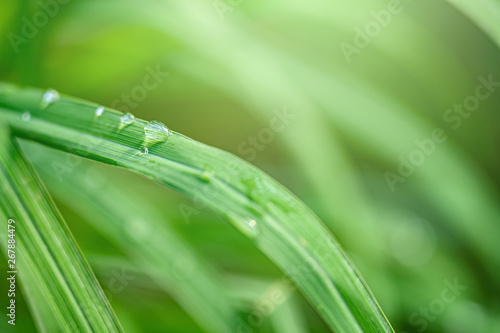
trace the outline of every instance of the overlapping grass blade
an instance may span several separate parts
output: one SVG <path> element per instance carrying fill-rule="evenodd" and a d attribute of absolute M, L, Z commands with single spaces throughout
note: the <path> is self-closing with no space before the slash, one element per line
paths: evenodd
<path fill-rule="evenodd" d="M 0 96 L 1 114 L 8 122 L 15 135 L 37 141 L 56 148 L 134 171 L 179 191 L 216 211 L 254 241 L 256 246 L 287 273 L 316 308 L 331 328 L 339 332 L 386 332 L 392 329 L 361 277 L 333 237 L 312 212 L 294 196 L 264 173 L 230 154 L 194 141 L 173 131 L 167 143 L 151 146 L 147 155 L 140 154 L 144 139 L 144 128 L 146 122 L 139 120 L 119 131 L 121 113 L 107 109 L 100 118 L 95 118 L 96 105 L 68 98 L 63 98 L 45 108 L 41 108 L 42 92 L 34 89 L 19 89 L 13 86 L 5 86 Z M 24 122 L 21 115 L 27 109 L 30 113 L 30 119 Z"/>
<path fill-rule="evenodd" d="M 0 182 L 2 186 L 0 217 L 5 225 L 9 218 L 16 220 L 16 254 L 24 260 L 25 266 L 23 270 L 28 269 L 37 282 L 43 294 L 64 331 L 93 332 L 121 332 L 121 328 L 98 283 L 60 215 L 31 166 L 27 162 L 20 152 L 17 145 L 8 134 L 5 125 L 0 132 Z M 21 278 L 24 272 L 18 271 Z M 27 282 L 32 281 L 28 276 Z"/>
<path fill-rule="evenodd" d="M 237 312 L 221 283 L 222 280 L 215 269 L 201 259 L 188 243 L 179 236 L 166 218 L 142 196 L 129 192 L 125 193 L 114 184 L 109 183 L 97 185 L 88 180 L 88 166 L 80 165 L 78 171 L 65 178 L 63 182 L 59 181 L 51 166 L 55 163 L 65 164 L 65 160 L 59 153 L 47 151 L 35 161 L 46 183 L 53 185 L 54 196 L 78 213 L 96 229 L 127 254 L 141 271 L 149 276 L 168 293 L 208 332 L 236 332 Z M 94 169 L 91 174 L 99 180 L 104 176 Z"/>
<path fill-rule="evenodd" d="M 272 45 L 272 39 L 265 39 L 247 21 L 238 19 L 222 24 L 215 13 L 204 11 L 203 1 L 193 2 L 188 5 L 181 1 L 168 2 L 149 2 L 138 11 L 133 2 L 118 7 L 111 2 L 100 12 L 119 11 L 121 15 L 105 16 L 106 23 L 122 21 L 124 17 L 152 27 L 186 44 L 188 49 L 196 50 L 196 57 L 189 63 L 189 53 L 182 55 L 182 61 L 171 61 L 170 65 L 176 66 L 200 80 L 212 80 L 212 84 L 221 87 L 249 105 L 256 112 L 268 118 L 267 107 L 279 100 L 292 106 L 304 128 L 314 128 L 313 134 L 297 138 L 297 126 L 281 134 L 317 193 L 331 221 L 336 221 L 335 229 L 346 235 L 346 245 L 354 250 L 364 251 L 375 262 L 385 255 L 377 237 L 357 237 L 358 233 L 368 235 L 378 232 L 375 221 L 380 219 L 376 205 L 371 205 L 359 185 L 358 180 L 340 146 L 332 139 L 331 130 L 320 109 L 326 110 L 336 126 L 344 131 L 350 141 L 358 142 L 361 147 L 375 153 L 373 157 L 392 165 L 399 154 L 404 154 L 415 139 L 427 137 L 434 127 L 412 116 L 406 106 L 399 104 L 389 95 L 353 81 L 353 77 L 338 66 L 333 76 L 324 74 L 332 71 L 329 61 L 321 63 L 313 53 L 308 55 L 309 63 L 295 57 L 293 50 L 283 52 Z M 422 188 L 423 196 L 436 199 L 431 203 L 444 215 L 443 221 L 459 233 L 464 242 L 477 249 L 477 256 L 483 258 L 483 265 L 488 268 L 488 260 L 500 261 L 493 248 L 491 240 L 483 241 L 480 230 L 495 228 L 489 221 L 500 216 L 493 203 L 483 193 L 490 191 L 481 179 L 481 171 L 467 163 L 467 158 L 448 145 L 439 147 L 445 152 L 439 154 L 440 164 L 452 174 L 461 174 L 443 186 L 438 180 L 444 180 L 441 172 L 429 167 L 418 173 L 427 185 Z M 402 57 L 399 41 L 384 45 L 384 51 L 420 80 L 420 89 L 427 90 L 436 105 L 445 100 L 449 93 L 438 89 L 447 83 L 446 75 L 436 79 L 431 67 L 441 68 L 446 64 L 446 72 L 457 76 L 458 81 L 466 79 L 464 69 L 456 55 L 444 48 L 433 35 L 414 27 L 411 31 L 413 37 L 424 40 L 440 52 L 439 60 L 433 55 L 433 61 L 422 61 L 422 57 Z M 197 33 L 179 27 L 174 20 L 159 19 L 168 8 L 175 17 L 198 28 Z M 305 12 L 316 19 L 322 13 L 330 13 L 336 4 L 325 4 L 321 6 L 309 6 Z M 246 49 L 236 47 L 236 40 L 259 54 L 259 66 L 254 66 L 254 59 L 248 57 Z M 350 29 L 352 23 L 341 14 L 333 25 L 335 29 Z M 79 9 L 94 14 L 103 4 L 89 2 Z M 478 229 L 470 221 L 479 214 L 486 216 Z M 192 67 L 199 62 L 200 55 L 213 66 Z M 476 178 L 468 177 L 466 185 L 459 182 L 464 174 L 479 174 Z M 216 79 L 221 71 L 230 75 L 226 83 Z M 245 82 L 245 93 L 235 88 L 234 82 Z M 328 176 L 329 172 L 335 172 L 342 180 L 342 184 Z M 341 203 L 346 202 L 357 202 L 358 210 Z M 390 140 L 380 140 L 387 134 L 392 135 Z M 388 133 L 385 124 L 394 124 Z M 368 239 L 369 244 L 360 244 L 361 239 Z M 207 37 L 216 35 L 220 37 L 214 41 Z M 352 12 L 363 10 L 353 5 Z M 470 193 L 459 198 L 456 193 Z M 457 189 L 448 192 L 451 184 Z M 376 61 L 388 61 L 384 56 Z M 232 50 L 221 54 L 220 49 Z M 280 66 L 276 66 L 276 59 L 280 59 Z M 360 221 L 355 227 L 352 220 Z M 469 184 L 474 190 L 469 192 Z M 201 34 L 208 38 L 199 38 Z"/>
<path fill-rule="evenodd" d="M 234 91 L 233 81 L 245 82 L 249 104 L 265 113 L 265 106 L 276 100 L 285 100 L 297 110 L 304 128 L 314 128 L 315 135 L 302 136 L 297 140 L 297 131 L 283 131 L 283 136 L 305 172 L 326 206 L 331 198 L 339 207 L 331 216 L 339 220 L 344 229 L 350 228 L 352 220 L 361 221 L 367 235 L 377 230 L 373 222 L 377 216 L 377 208 L 368 204 L 369 200 L 365 200 L 354 175 L 350 174 L 342 149 L 329 135 L 324 112 L 348 139 L 396 169 L 399 155 L 412 152 L 414 141 L 428 138 L 437 126 L 414 115 L 409 107 L 387 93 L 356 80 L 350 75 L 339 70 L 334 76 L 326 74 L 321 62 L 311 59 L 314 65 L 305 64 L 291 52 L 284 52 L 253 34 L 253 30 L 238 20 L 229 27 L 219 22 L 217 16 L 204 11 L 202 1 L 190 2 L 174 1 L 168 3 L 168 8 L 185 22 L 197 27 L 200 34 L 220 37 L 207 43 L 208 38 L 199 38 L 199 34 L 179 28 L 175 21 L 159 19 L 167 7 L 164 2 L 149 3 L 133 18 L 183 42 L 193 49 L 218 70 L 230 73 L 232 80 L 227 81 L 231 87 L 225 88 L 241 98 L 242 94 Z M 495 197 L 482 172 L 451 144 L 439 146 L 440 153 L 433 156 L 437 168 L 420 168 L 414 178 L 424 185 L 419 189 L 424 197 L 432 199 L 432 205 L 444 216 L 443 221 L 451 229 L 456 230 L 460 238 L 472 248 L 484 267 L 494 275 L 500 264 L 500 256 L 496 250 L 494 236 L 499 230 L 491 221 L 497 220 L 500 216 Z M 426 42 L 436 44 L 444 55 L 440 59 L 441 64 L 452 62 L 457 66 L 447 68 L 447 72 L 456 74 L 460 78 L 466 79 L 464 68 L 452 53 L 441 47 L 435 36 L 419 31 L 418 38 L 425 38 Z M 335 186 L 325 177 L 329 170 L 339 170 L 343 173 L 346 186 Z M 234 47 L 237 40 L 259 55 L 259 66 L 253 66 L 255 60 L 248 57 L 247 49 Z M 364 206 L 357 211 L 350 206 L 340 204 L 345 197 L 351 197 Z M 372 251 L 375 259 L 383 255 L 376 240 L 368 240 L 374 243 L 366 247 Z M 129 11 L 135 8 L 132 3 L 120 8 L 122 15 L 115 18 L 130 17 Z M 435 73 L 430 72 L 423 78 L 422 89 L 429 87 L 427 82 Z M 398 44 L 391 46 L 390 55 L 395 57 L 401 49 Z M 199 67 L 197 71 L 189 71 L 201 79 L 207 70 Z M 432 91 L 433 103 L 441 102 L 443 91 L 438 94 Z M 419 57 L 411 63 L 405 62 L 406 66 L 414 68 L 415 63 L 423 63 Z M 219 49 L 232 50 L 222 54 Z M 280 60 L 280 66 L 276 66 L 276 59 Z M 318 142 L 315 136 L 325 139 Z M 319 145 L 325 150 L 315 150 Z M 347 188 L 337 192 L 336 188 Z M 445 172 L 449 177 L 442 177 Z"/>

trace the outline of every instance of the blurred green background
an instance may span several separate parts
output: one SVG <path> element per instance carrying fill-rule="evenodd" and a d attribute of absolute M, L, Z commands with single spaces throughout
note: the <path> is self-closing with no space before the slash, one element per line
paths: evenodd
<path fill-rule="evenodd" d="M 0 80 L 25 85 L 47 88 L 129 112 L 142 119 L 161 121 L 173 130 L 240 156 L 261 168 L 305 201 L 321 218 L 352 257 L 397 332 L 500 332 L 500 242 L 500 154 L 500 87 L 494 83 L 480 89 L 482 80 L 500 82 L 500 51 L 487 35 L 446 1 L 344 1 L 154 0 L 115 0 L 23 1 L 3 0 L 0 5 Z M 83 160 L 62 178 L 62 184 L 76 172 L 94 181 L 93 169 L 106 175 L 98 180 L 125 193 L 134 192 L 146 197 L 194 248 L 217 269 L 245 317 L 274 282 L 282 280 L 282 273 L 240 233 L 204 208 L 186 218 L 182 207 L 193 207 L 193 202 L 132 174 Z M 126 332 L 196 332 L 204 330 L 143 272 L 136 270 L 128 257 L 99 233 L 57 195 L 61 182 L 47 181 L 48 187 L 105 291 L 118 271 L 132 276 L 120 291 L 107 294 Z M 278 315 L 299 320 L 305 333 L 329 331 L 297 290 L 253 332 L 269 332 L 276 328 Z M 36 331 L 29 312 L 24 306 L 18 310 L 16 332 Z M 34 163 L 45 154 L 64 160 L 65 155 L 31 143 L 27 148 Z M 432 134 L 437 127 L 448 137 L 438 144 Z M 454 105 L 466 102 L 473 111 L 453 111 Z M 474 99 L 477 89 L 489 94 L 484 100 Z M 2 319 L 1 331 L 11 329 Z M 6 290 L 6 282 L 1 279 L 0 290 Z"/>

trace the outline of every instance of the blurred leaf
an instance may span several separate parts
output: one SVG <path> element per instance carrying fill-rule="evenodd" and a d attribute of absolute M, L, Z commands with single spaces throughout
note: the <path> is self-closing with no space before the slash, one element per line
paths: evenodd
<path fill-rule="evenodd" d="M 479 0 L 475 1 L 461 0 L 448 0 L 451 4 L 461 11 L 467 16 L 479 27 L 488 34 L 495 44 L 500 47 L 500 2 L 497 0 Z"/>

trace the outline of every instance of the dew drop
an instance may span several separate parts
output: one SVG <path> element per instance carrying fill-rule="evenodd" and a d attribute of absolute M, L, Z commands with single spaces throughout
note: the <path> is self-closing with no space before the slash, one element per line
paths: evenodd
<path fill-rule="evenodd" d="M 146 124 L 144 128 L 145 136 L 145 146 L 150 146 L 156 143 L 162 142 L 166 142 L 170 136 L 171 132 L 164 124 L 158 121 L 151 121 Z"/>
<path fill-rule="evenodd" d="M 261 232 L 260 227 L 256 220 L 253 218 L 248 217 L 246 218 L 234 212 L 229 212 L 226 216 L 231 223 L 239 230 L 248 237 L 254 239 L 258 237 Z"/>
<path fill-rule="evenodd" d="M 247 230 L 243 231 L 250 237 L 252 238 L 256 238 L 260 233 L 260 229 L 259 225 L 255 219 L 247 219 L 245 222 L 244 230 L 245 229 Z"/>
<path fill-rule="evenodd" d="M 104 107 L 103 106 L 99 106 L 96 110 L 95 112 L 95 116 L 96 118 L 101 116 L 102 115 L 104 111 Z"/>
<path fill-rule="evenodd" d="M 52 103 L 58 100 L 59 100 L 60 96 L 59 94 L 56 90 L 50 89 L 46 91 L 43 96 L 43 101 L 47 103 Z"/>
<path fill-rule="evenodd" d="M 59 94 L 56 90 L 50 89 L 43 94 L 42 99 L 42 108 L 46 108 L 48 105 L 57 101 L 60 99 L 60 95 Z"/>
<path fill-rule="evenodd" d="M 119 130 L 135 122 L 135 118 L 131 113 L 127 113 L 123 115 L 122 115 L 120 119 L 120 121 Z"/>
<path fill-rule="evenodd" d="M 26 111 L 21 115 L 21 119 L 26 122 L 30 120 L 31 116 L 30 112 Z"/>
<path fill-rule="evenodd" d="M 129 125 L 133 123 L 135 121 L 135 117 L 130 113 L 125 113 L 120 119 L 121 123 L 126 124 L 124 125 Z"/>
<path fill-rule="evenodd" d="M 135 153 L 134 155 L 137 156 L 141 156 L 149 154 L 149 149 L 146 147 L 142 147 L 140 151 Z"/>

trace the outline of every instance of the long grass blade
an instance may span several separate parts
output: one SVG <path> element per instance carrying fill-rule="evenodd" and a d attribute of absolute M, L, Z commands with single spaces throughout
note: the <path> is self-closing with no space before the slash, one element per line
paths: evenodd
<path fill-rule="evenodd" d="M 22 155 L 17 145 L 8 134 L 5 126 L 0 133 L 0 183 L 2 184 L 0 216 L 5 227 L 8 219 L 14 219 L 16 228 L 16 253 L 26 264 L 24 269 L 28 269 L 38 283 L 54 314 L 64 331 L 95 332 L 121 332 L 121 328 L 98 283 L 61 216 L 58 212 L 35 172 Z M 24 272 L 18 271 L 21 278 Z"/>
<path fill-rule="evenodd" d="M 21 289 L 23 292 L 34 322 L 39 333 L 54 333 L 63 332 L 61 326 L 52 312 L 50 304 L 44 296 L 37 280 L 28 267 L 24 262 L 23 257 L 19 257 L 19 271 L 22 272 Z"/>
<path fill-rule="evenodd" d="M 145 121 L 137 120 L 124 128 L 119 125 L 122 114 L 108 109 L 99 118 L 95 117 L 96 105 L 68 98 L 62 98 L 49 105 L 42 105 L 42 91 L 31 89 L 21 90 L 12 86 L 6 86 L 0 97 L 0 103 L 3 107 L 0 112 L 10 125 L 15 135 L 37 141 L 56 148 L 134 171 L 172 188 L 206 205 L 221 215 L 251 239 L 257 247 L 287 273 L 314 306 L 330 327 L 338 332 L 388 332 L 392 329 L 362 278 L 334 238 L 311 211 L 293 195 L 264 173 L 230 154 L 194 141 L 173 131 L 167 142 L 149 146 L 149 155 L 140 153 L 145 140 L 144 131 Z M 28 121 L 22 121 L 24 109 L 31 113 Z"/>
<path fill-rule="evenodd" d="M 60 153 L 47 151 L 35 161 L 45 182 L 53 188 L 54 196 L 78 213 L 98 231 L 123 250 L 141 271 L 148 275 L 162 288 L 168 293 L 208 332 L 236 332 L 237 311 L 221 284 L 221 278 L 213 267 L 209 266 L 174 229 L 169 221 L 164 218 L 159 211 L 140 195 L 122 191 L 111 182 L 97 186 L 87 180 L 87 165 L 80 165 L 79 170 L 60 183 L 51 165 L 55 163 L 65 164 L 65 160 Z M 98 179 L 105 177 L 94 169 L 92 175 Z"/>

